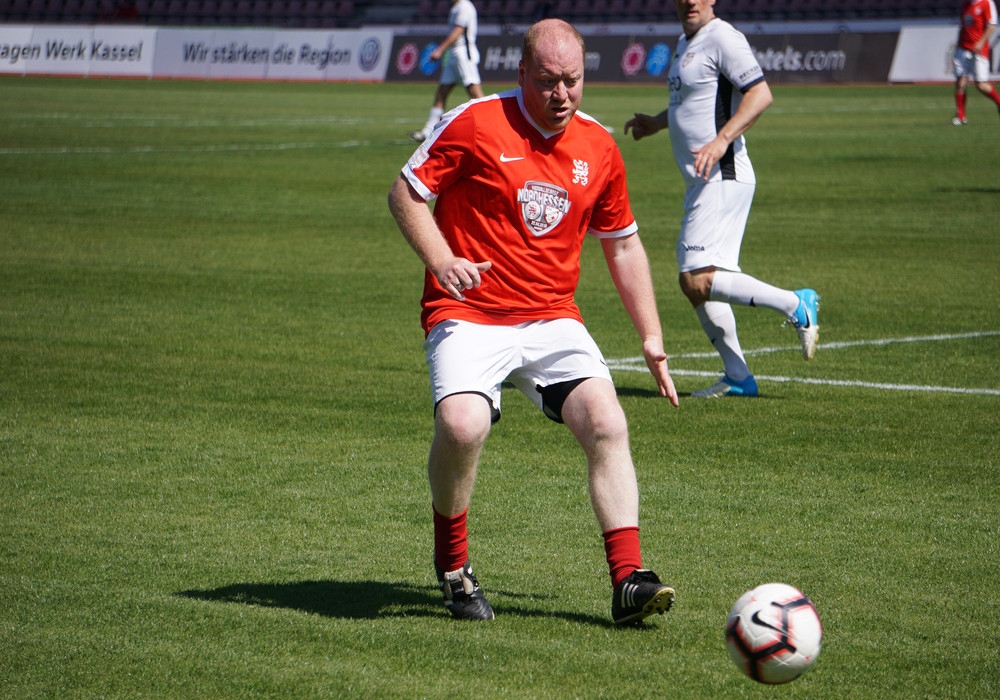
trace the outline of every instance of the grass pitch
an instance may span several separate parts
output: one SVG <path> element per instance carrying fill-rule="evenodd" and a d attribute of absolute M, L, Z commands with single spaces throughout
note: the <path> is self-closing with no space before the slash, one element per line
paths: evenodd
<path fill-rule="evenodd" d="M 652 379 L 634 366 L 639 347 L 595 245 L 587 245 L 579 300 L 589 327 L 611 363 L 630 425 L 642 496 L 642 534 L 646 563 L 678 589 L 676 609 L 637 630 L 612 628 L 607 565 L 586 494 L 583 458 L 571 437 L 511 390 L 487 447 L 470 518 L 472 558 L 498 616 L 493 624 L 457 624 L 447 616 L 433 582 L 429 495 L 423 472 L 432 420 L 418 321 L 421 268 L 385 209 L 387 188 L 412 150 L 404 135 L 423 123 L 434 86 L 199 83 L 4 78 L 0 91 L 0 697 L 728 697 L 973 698 L 999 694 L 1000 432 L 999 124 L 989 103 L 971 95 L 968 127 L 951 128 L 952 90 L 943 87 L 775 88 L 776 102 L 748 135 L 759 183 L 741 260 L 747 272 L 783 287 L 813 286 L 822 294 L 820 348 L 813 363 L 802 362 L 793 331 L 767 310 L 737 309 L 741 338 L 763 393 L 758 400 L 683 401 L 679 410 L 655 397 Z M 663 109 L 666 88 L 589 86 L 583 108 L 615 129 L 629 172 L 633 205 L 652 263 L 675 381 L 683 395 L 708 385 L 721 368 L 675 282 L 674 246 L 683 190 L 664 135 L 636 144 L 620 133 L 631 112 Z M 741 592 L 767 580 L 796 584 L 815 601 L 825 628 L 824 648 L 813 671 L 781 690 L 756 686 L 731 666 L 722 639 L 726 613 Z"/>

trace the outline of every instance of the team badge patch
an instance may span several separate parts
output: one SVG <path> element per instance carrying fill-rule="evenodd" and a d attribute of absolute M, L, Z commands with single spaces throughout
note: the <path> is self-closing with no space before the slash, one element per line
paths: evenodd
<path fill-rule="evenodd" d="M 542 182 L 528 181 L 517 193 L 517 201 L 521 205 L 523 220 L 531 232 L 536 236 L 543 236 L 552 230 L 561 220 L 570 207 L 567 191 L 554 185 Z"/>

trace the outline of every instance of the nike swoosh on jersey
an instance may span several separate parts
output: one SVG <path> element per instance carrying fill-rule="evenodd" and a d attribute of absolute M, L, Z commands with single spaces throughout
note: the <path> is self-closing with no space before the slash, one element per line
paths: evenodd
<path fill-rule="evenodd" d="M 500 162 L 504 163 L 522 160 L 525 158 L 523 157 L 509 157 L 502 153 L 500 155 Z"/>

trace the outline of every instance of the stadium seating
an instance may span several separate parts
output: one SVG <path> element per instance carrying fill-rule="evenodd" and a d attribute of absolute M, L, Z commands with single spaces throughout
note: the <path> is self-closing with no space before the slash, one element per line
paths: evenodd
<path fill-rule="evenodd" d="M 247 0 L 0 0 L 0 22 L 55 23 L 138 22 L 152 25 L 313 27 L 318 28 L 352 27 L 375 24 L 446 24 L 450 0 Z M 733 21 L 755 21 L 818 20 L 954 17 L 958 11 L 958 4 L 937 0 L 717 0 L 716 14 Z M 475 0 L 483 24 L 526 24 L 544 16 L 557 16 L 576 23 L 676 23 L 674 0 Z"/>

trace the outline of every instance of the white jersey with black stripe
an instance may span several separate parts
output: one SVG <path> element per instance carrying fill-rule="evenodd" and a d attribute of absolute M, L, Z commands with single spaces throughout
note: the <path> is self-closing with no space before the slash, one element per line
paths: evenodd
<path fill-rule="evenodd" d="M 764 80 L 763 72 L 745 36 L 728 23 L 715 17 L 689 38 L 681 35 L 668 73 L 668 83 L 670 91 L 669 130 L 675 160 L 689 185 L 704 180 L 695 176 L 693 152 L 714 140 L 720 128 L 735 113 L 746 90 Z M 755 176 L 746 148 L 745 138 L 741 135 L 730 146 L 723 158 L 713 168 L 708 181 L 732 180 L 754 184 Z"/>
<path fill-rule="evenodd" d="M 479 63 L 479 54 L 476 41 L 478 32 L 478 17 L 476 9 L 471 0 L 460 0 L 451 6 L 449 14 L 449 24 L 452 28 L 459 26 L 465 30 L 451 48 L 453 54 L 457 57 L 463 57 L 474 63 Z"/>

